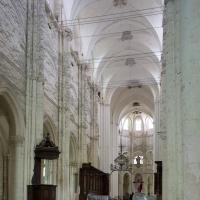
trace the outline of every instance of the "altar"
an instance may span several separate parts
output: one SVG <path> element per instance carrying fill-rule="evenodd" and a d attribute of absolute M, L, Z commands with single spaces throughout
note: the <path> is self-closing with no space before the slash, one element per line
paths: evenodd
<path fill-rule="evenodd" d="M 132 198 L 132 200 L 156 200 L 157 199 L 156 196 L 157 195 L 147 196 L 143 193 L 135 193 Z"/>
<path fill-rule="evenodd" d="M 147 200 L 157 200 L 156 195 L 151 195 L 153 196 L 149 196 L 148 195 Z"/>
<path fill-rule="evenodd" d="M 98 195 L 92 194 L 88 194 L 87 199 L 88 200 L 109 200 L 110 199 L 108 195 Z"/>
<path fill-rule="evenodd" d="M 133 195 L 132 200 L 148 200 L 145 194 L 143 193 L 142 193 L 137 192 Z"/>

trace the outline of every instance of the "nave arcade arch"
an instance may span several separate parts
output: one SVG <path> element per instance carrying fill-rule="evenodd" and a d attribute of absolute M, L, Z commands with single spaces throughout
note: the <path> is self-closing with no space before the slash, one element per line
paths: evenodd
<path fill-rule="evenodd" d="M 22 116 L 19 104 L 16 101 L 14 97 L 11 93 L 12 89 L 9 87 L 5 87 L 2 83 L 2 87 L 0 87 L 0 199 L 8 200 L 9 199 L 23 199 L 24 195 L 24 189 L 23 178 L 26 171 L 25 166 L 23 162 L 24 148 L 24 135 L 23 137 L 24 129 L 24 120 Z"/>

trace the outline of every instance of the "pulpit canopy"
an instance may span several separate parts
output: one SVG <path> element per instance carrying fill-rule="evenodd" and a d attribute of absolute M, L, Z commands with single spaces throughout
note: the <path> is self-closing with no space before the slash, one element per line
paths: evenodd
<path fill-rule="evenodd" d="M 50 134 L 48 133 L 46 137 L 37 145 L 36 146 L 34 153 L 35 151 L 35 158 L 39 159 L 43 159 L 50 160 L 58 159 L 60 152 L 58 148 L 53 142 L 53 141 L 50 140 Z"/>

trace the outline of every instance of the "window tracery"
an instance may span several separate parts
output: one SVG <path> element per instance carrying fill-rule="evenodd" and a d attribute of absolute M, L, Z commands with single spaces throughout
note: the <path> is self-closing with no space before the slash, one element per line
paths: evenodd
<path fill-rule="evenodd" d="M 142 119 L 140 118 L 136 118 L 135 123 L 135 130 L 138 131 L 142 131 Z"/>
<path fill-rule="evenodd" d="M 123 149 L 128 152 L 127 153 L 133 165 L 138 166 L 137 163 L 137 159 L 140 158 L 140 164 L 148 170 L 151 170 L 153 165 L 153 156 L 152 152 L 153 148 L 153 133 L 154 129 L 153 118 L 149 115 L 147 113 L 141 112 L 131 112 L 122 118 L 120 125 L 122 133 L 122 141 Z"/>

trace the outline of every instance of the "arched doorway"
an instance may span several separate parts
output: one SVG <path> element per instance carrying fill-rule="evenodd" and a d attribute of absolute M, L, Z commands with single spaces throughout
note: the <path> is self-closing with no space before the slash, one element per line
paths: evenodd
<path fill-rule="evenodd" d="M 143 183 L 143 178 L 141 174 L 139 173 L 138 172 L 135 176 L 134 181 L 134 194 L 135 192 L 139 192 L 143 189 L 141 188 Z"/>
<path fill-rule="evenodd" d="M 123 200 L 128 200 L 130 195 L 130 177 L 128 173 L 126 173 L 125 175 L 124 173 L 123 182 Z"/>

